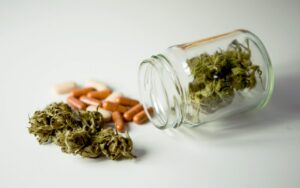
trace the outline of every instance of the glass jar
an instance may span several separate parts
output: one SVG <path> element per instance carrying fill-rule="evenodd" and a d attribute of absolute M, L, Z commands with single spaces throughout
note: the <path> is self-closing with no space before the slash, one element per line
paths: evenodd
<path fill-rule="evenodd" d="M 145 60 L 140 64 L 139 71 L 139 91 L 144 109 L 153 108 L 153 113 L 147 113 L 148 117 L 155 126 L 162 129 L 169 127 L 175 128 L 183 125 L 192 127 L 224 117 L 255 109 L 260 109 L 266 105 L 270 99 L 273 91 L 274 83 L 274 77 L 271 62 L 266 50 L 263 44 L 257 36 L 250 32 L 245 30 L 235 30 L 235 31 L 204 39 L 169 47 L 165 52 L 151 57 Z"/>

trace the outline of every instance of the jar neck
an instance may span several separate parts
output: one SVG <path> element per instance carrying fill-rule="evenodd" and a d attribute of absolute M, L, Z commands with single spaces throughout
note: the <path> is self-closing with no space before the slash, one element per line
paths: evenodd
<path fill-rule="evenodd" d="M 154 111 L 151 115 L 146 111 L 147 115 L 150 120 L 156 127 L 161 129 L 170 128 L 175 128 L 179 127 L 182 123 L 183 117 L 182 107 L 183 99 L 183 91 L 180 83 L 176 73 L 170 61 L 165 55 L 159 54 L 147 59 L 142 62 L 139 68 L 139 93 L 145 110 L 152 106 Z"/>

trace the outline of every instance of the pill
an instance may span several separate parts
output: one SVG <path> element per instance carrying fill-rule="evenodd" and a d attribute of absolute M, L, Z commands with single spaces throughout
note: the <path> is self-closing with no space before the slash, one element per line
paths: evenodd
<path fill-rule="evenodd" d="M 71 96 L 76 97 L 81 97 L 79 96 L 85 95 L 89 92 L 94 90 L 94 88 L 90 87 L 84 87 L 86 88 L 81 88 L 75 89 L 71 91 Z"/>
<path fill-rule="evenodd" d="M 88 105 L 95 105 L 96 106 L 101 105 L 101 101 L 96 99 L 85 96 L 81 96 L 79 99 L 79 100 Z"/>
<path fill-rule="evenodd" d="M 125 112 L 123 116 L 125 120 L 130 121 L 132 120 L 133 116 L 134 116 L 138 113 L 142 111 L 143 111 L 143 107 L 142 104 L 138 104 L 136 105 L 131 108 L 126 112 Z"/>
<path fill-rule="evenodd" d="M 105 100 L 106 101 L 115 102 L 116 98 L 122 96 L 122 93 L 120 92 L 115 92 L 117 91 L 114 92 L 108 96 Z"/>
<path fill-rule="evenodd" d="M 140 112 L 133 117 L 133 121 L 138 124 L 140 124 L 145 123 L 148 119 L 147 115 L 146 115 L 145 111 L 142 111 Z M 147 109 L 150 114 L 153 113 L 153 109 L 154 108 L 150 107 Z"/>
<path fill-rule="evenodd" d="M 125 123 L 122 116 L 120 112 L 116 111 L 112 113 L 112 118 L 115 124 L 115 127 L 118 131 L 123 132 L 125 129 Z"/>
<path fill-rule="evenodd" d="M 95 89 L 100 91 L 101 90 L 105 90 L 109 89 L 107 85 L 99 81 L 93 80 L 88 80 L 85 85 L 87 87 L 91 87 L 95 88 Z"/>
<path fill-rule="evenodd" d="M 86 110 L 89 111 L 97 111 L 101 113 L 103 117 L 105 122 L 109 122 L 111 120 L 112 116 L 112 112 L 99 107 L 97 106 L 91 105 L 87 107 Z"/>
<path fill-rule="evenodd" d="M 112 111 L 117 111 L 121 113 L 123 113 L 127 111 L 128 110 L 125 106 L 119 105 L 119 104 L 108 101 L 104 101 L 102 104 L 102 107 L 107 110 Z"/>
<path fill-rule="evenodd" d="M 79 100 L 73 96 L 69 96 L 67 99 L 68 104 L 75 108 L 81 109 L 85 109 L 87 105 Z"/>
<path fill-rule="evenodd" d="M 104 99 L 109 96 L 112 92 L 111 90 L 107 89 L 99 91 L 92 91 L 87 94 L 87 96 L 92 98 L 99 99 Z"/>
<path fill-rule="evenodd" d="M 129 98 L 121 96 L 120 96 L 116 98 L 115 101 L 116 103 L 126 106 L 134 106 L 138 104 L 140 102 L 134 99 Z"/>
<path fill-rule="evenodd" d="M 52 90 L 53 90 L 53 92 L 59 95 L 66 94 L 70 92 L 77 87 L 77 84 L 74 82 L 63 82 L 65 83 L 60 83 L 55 85 Z"/>

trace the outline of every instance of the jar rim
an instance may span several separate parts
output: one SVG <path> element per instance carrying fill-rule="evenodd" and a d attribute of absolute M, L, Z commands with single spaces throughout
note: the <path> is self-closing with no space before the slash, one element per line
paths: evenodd
<path fill-rule="evenodd" d="M 175 71 L 172 67 L 167 58 L 163 55 L 159 54 L 143 61 L 140 65 L 138 74 L 139 88 L 139 94 L 144 108 L 147 115 L 150 120 L 157 128 L 162 129 L 169 127 L 175 128 L 181 125 L 183 119 L 181 106 L 183 93 L 180 83 Z M 151 115 L 147 110 L 149 107 L 153 107 L 153 112 Z"/>
<path fill-rule="evenodd" d="M 274 91 L 275 79 L 273 68 L 270 58 L 266 49 L 260 38 L 253 33 L 247 30 L 239 29 L 238 32 L 241 32 L 249 36 L 247 38 L 252 41 L 255 46 L 259 49 L 263 59 L 266 64 L 267 68 L 267 77 L 266 86 L 265 91 L 266 89 L 266 95 L 264 99 L 256 106 L 256 109 L 261 109 L 267 105 L 270 101 L 272 97 Z"/>

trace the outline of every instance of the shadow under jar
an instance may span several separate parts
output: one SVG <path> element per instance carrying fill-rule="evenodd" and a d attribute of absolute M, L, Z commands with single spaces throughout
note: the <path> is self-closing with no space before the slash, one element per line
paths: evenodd
<path fill-rule="evenodd" d="M 153 107 L 154 111 L 151 115 L 148 112 L 147 115 L 153 124 L 160 129 L 169 128 L 175 128 L 182 125 L 192 127 L 221 118 L 247 111 L 260 109 L 266 105 L 270 99 L 273 91 L 274 83 L 274 76 L 270 59 L 264 46 L 258 37 L 249 31 L 243 30 L 235 30 L 235 31 L 204 39 L 188 43 L 171 46 L 163 53 L 155 55 L 141 63 L 139 69 L 139 92 L 144 108 Z"/>

